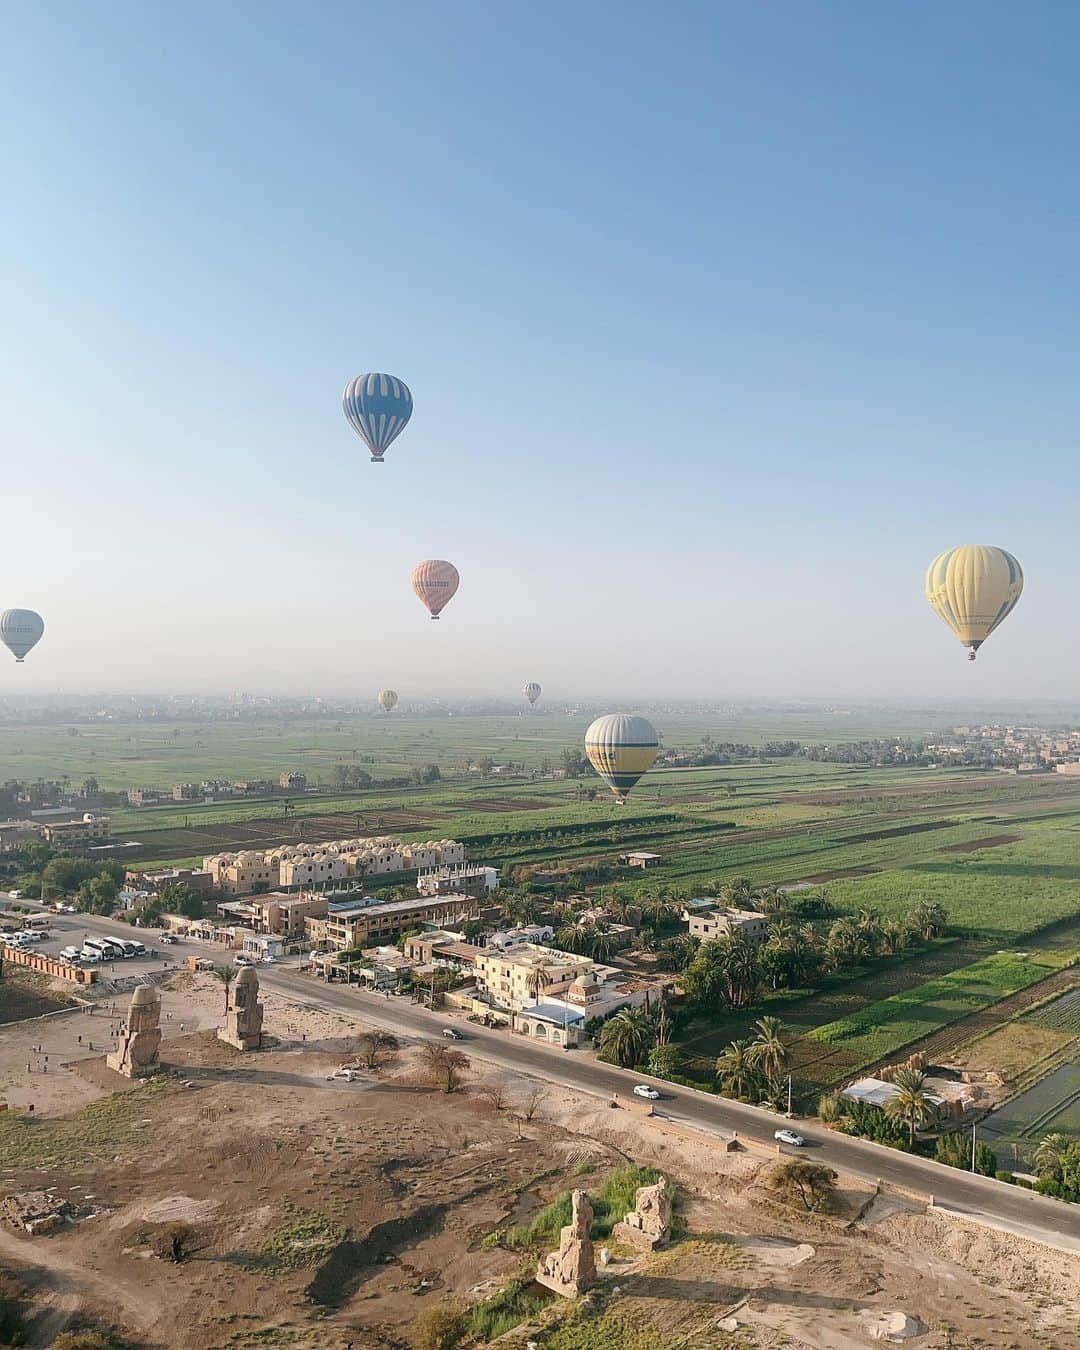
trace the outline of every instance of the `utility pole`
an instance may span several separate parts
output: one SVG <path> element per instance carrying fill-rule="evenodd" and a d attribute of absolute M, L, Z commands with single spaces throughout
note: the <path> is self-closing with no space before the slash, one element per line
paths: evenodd
<path fill-rule="evenodd" d="M 977 1122 L 972 1121 L 972 1137 L 971 1160 L 971 1170 L 974 1174 L 976 1170 L 976 1153 L 977 1131 Z"/>
<path fill-rule="evenodd" d="M 792 1076 L 790 1072 L 788 1075 L 787 1088 L 787 1110 L 786 1114 L 789 1119 L 792 1115 Z"/>

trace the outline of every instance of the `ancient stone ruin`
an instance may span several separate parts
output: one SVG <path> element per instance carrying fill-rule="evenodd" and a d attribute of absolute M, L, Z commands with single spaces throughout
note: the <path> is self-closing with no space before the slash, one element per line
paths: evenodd
<path fill-rule="evenodd" d="M 130 1078 L 139 1078 L 151 1075 L 159 1069 L 159 1050 L 162 1034 L 159 1025 L 161 1010 L 160 993 L 154 985 L 139 985 L 132 993 L 126 1024 L 117 1049 L 106 1056 L 109 1067 Z"/>
<path fill-rule="evenodd" d="M 226 1025 L 218 1030 L 218 1038 L 243 1051 L 261 1049 L 263 1016 L 263 1005 L 258 999 L 259 983 L 255 968 L 248 966 L 243 969 L 235 982 L 231 1006 L 226 1016 Z"/>
<path fill-rule="evenodd" d="M 538 1265 L 536 1281 L 564 1297 L 576 1297 L 596 1283 L 596 1271 L 590 1229 L 593 1216 L 592 1207 L 584 1190 L 573 1190 L 572 1195 L 572 1222 L 561 1229 L 559 1250 L 544 1256 Z"/>
<path fill-rule="evenodd" d="M 613 1230 L 613 1237 L 623 1240 L 643 1251 L 652 1251 L 666 1242 L 670 1233 L 672 1206 L 671 1195 L 666 1178 L 662 1176 L 654 1185 L 638 1187 L 636 1194 L 635 1206 Z"/>

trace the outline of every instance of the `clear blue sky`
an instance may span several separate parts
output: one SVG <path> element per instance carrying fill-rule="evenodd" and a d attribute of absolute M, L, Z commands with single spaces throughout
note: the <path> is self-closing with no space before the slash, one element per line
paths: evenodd
<path fill-rule="evenodd" d="M 0 691 L 64 688 L 512 691 L 529 676 L 555 694 L 1066 695 L 1075 692 L 1078 466 L 1080 10 L 1072 3 L 758 4 L 132 3 L 7 6 L 0 112 L 10 129 L 0 241 L 5 298 L 2 380 L 4 552 L 0 604 L 40 608 L 49 631 L 25 669 L 0 664 Z M 1001 543 L 1024 562 L 1027 592 L 974 668 L 922 599 L 922 570 L 940 548 L 969 541 Z M 401 374 L 415 393 L 414 421 L 377 468 L 342 418 L 344 381 L 369 368 Z M 408 589 L 411 563 L 427 555 L 456 561 L 463 588 L 436 628 Z"/>

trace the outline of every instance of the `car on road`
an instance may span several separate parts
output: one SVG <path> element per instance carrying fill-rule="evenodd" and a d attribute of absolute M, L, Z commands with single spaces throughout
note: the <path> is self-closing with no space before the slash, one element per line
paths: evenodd
<path fill-rule="evenodd" d="M 236 955 L 234 959 L 235 964 L 240 967 L 246 967 L 258 965 L 257 959 L 242 952 Z"/>
<path fill-rule="evenodd" d="M 661 1095 L 658 1090 L 649 1085 L 643 1084 L 636 1084 L 632 1090 L 634 1095 L 650 1100 L 658 1100 Z"/>
<path fill-rule="evenodd" d="M 330 1077 L 330 1081 L 340 1081 L 351 1082 L 362 1081 L 363 1076 L 359 1070 L 350 1066 L 341 1066 Z"/>
<path fill-rule="evenodd" d="M 168 932 L 163 932 L 160 937 L 160 942 L 164 945 L 175 945 L 178 939 L 172 934 Z"/>
<path fill-rule="evenodd" d="M 460 1040 L 464 1039 L 460 1032 L 450 1027 L 442 1028 L 442 1036 L 451 1040 Z"/>
<path fill-rule="evenodd" d="M 779 1142 L 787 1144 L 793 1147 L 803 1147 L 806 1143 L 805 1138 L 794 1131 L 790 1129 L 783 1128 L 774 1131 L 774 1139 Z"/>
<path fill-rule="evenodd" d="M 18 888 L 9 892 L 8 894 L 11 899 L 20 899 L 24 897 L 24 892 Z"/>

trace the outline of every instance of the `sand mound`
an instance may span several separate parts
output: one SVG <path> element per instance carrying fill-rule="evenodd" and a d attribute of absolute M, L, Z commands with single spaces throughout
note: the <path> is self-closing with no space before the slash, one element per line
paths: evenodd
<path fill-rule="evenodd" d="M 880 1313 L 873 1310 L 866 1310 L 859 1314 L 871 1339 L 899 1342 L 924 1334 L 928 1329 L 925 1324 L 899 1310 Z"/>
<path fill-rule="evenodd" d="M 142 1208 L 136 1217 L 151 1223 L 179 1222 L 194 1223 L 210 1217 L 218 1207 L 219 1201 L 209 1199 L 200 1201 L 186 1196 L 179 1195 L 168 1197 Z"/>

